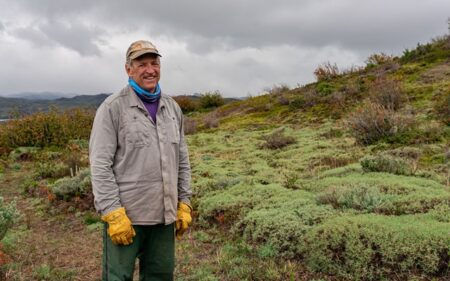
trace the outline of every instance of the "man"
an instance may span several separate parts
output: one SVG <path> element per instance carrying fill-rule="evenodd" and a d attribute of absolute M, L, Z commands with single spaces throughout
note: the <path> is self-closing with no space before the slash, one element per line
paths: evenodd
<path fill-rule="evenodd" d="M 129 78 L 128 85 L 119 92 L 108 97 L 97 110 L 91 134 L 89 147 L 92 183 L 96 209 L 101 213 L 105 226 L 103 241 L 103 280 L 132 280 L 136 257 L 139 258 L 139 270 L 140 280 L 173 280 L 175 235 L 179 240 L 191 222 L 190 189 L 190 167 L 187 148 L 183 131 L 183 116 L 180 108 L 173 99 L 162 93 L 159 85 L 160 73 L 160 54 L 154 45 L 147 41 L 136 41 L 127 49 L 125 69 Z"/>

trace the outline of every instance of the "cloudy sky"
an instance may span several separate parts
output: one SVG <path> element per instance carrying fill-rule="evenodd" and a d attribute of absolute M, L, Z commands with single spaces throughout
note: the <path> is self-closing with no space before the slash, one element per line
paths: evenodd
<path fill-rule="evenodd" d="M 242 97 L 259 94 L 265 89 L 274 85 L 285 84 L 292 87 L 314 81 L 313 70 L 320 64 L 328 61 L 337 64 L 341 70 L 354 65 L 363 65 L 369 54 L 382 52 L 399 56 L 405 48 L 414 48 L 418 42 L 427 43 L 430 39 L 448 32 L 447 20 L 450 16 L 450 0 L 444 0 L 230 0 L 166 1 L 136 0 L 38 0 L 0 0 L 0 96 L 23 92 L 40 92 L 44 91 L 83 94 L 91 94 L 115 92 L 126 84 L 127 78 L 124 70 L 125 52 L 131 42 L 140 39 L 148 39 L 156 45 L 163 56 L 161 86 L 164 92 L 174 95 L 197 93 L 218 90 L 226 97 Z"/>

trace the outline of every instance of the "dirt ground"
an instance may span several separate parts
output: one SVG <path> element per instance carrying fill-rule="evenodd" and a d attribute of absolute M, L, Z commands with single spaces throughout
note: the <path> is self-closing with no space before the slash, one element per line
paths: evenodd
<path fill-rule="evenodd" d="M 3 265 L 0 279 L 7 280 L 81 280 L 86 281 L 101 280 L 101 255 L 102 251 L 101 230 L 89 230 L 84 223 L 82 217 L 76 217 L 76 212 L 63 214 L 48 212 L 50 207 L 46 200 L 24 196 L 19 188 L 21 179 L 27 173 L 26 164 L 19 170 L 7 170 L 0 180 L 0 194 L 8 202 L 15 198 L 18 210 L 23 214 L 20 219 L 13 227 L 3 241 L 3 250 L 7 265 Z"/>

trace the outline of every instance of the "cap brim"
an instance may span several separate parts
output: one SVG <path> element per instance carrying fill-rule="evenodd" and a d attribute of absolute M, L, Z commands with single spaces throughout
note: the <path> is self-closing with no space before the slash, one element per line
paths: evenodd
<path fill-rule="evenodd" d="M 157 51 L 151 50 L 142 50 L 134 52 L 129 56 L 130 61 L 131 60 L 133 60 L 145 54 L 153 54 L 158 56 L 161 57 L 161 56 Z"/>

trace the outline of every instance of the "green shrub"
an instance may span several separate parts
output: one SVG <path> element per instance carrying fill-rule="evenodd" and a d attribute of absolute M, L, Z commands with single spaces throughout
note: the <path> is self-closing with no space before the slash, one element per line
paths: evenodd
<path fill-rule="evenodd" d="M 50 189 L 55 196 L 59 199 L 69 200 L 71 198 L 75 196 L 82 196 L 86 195 L 86 193 L 90 191 L 91 186 L 90 171 L 88 167 L 84 169 L 80 170 L 79 174 L 73 177 L 66 177 L 59 179 L 53 183 L 50 187 Z"/>
<path fill-rule="evenodd" d="M 280 206 L 275 206 L 278 204 L 264 203 L 251 211 L 237 224 L 238 228 L 243 232 L 245 238 L 257 243 L 265 243 L 271 245 L 271 249 L 280 256 L 284 258 L 292 258 L 301 256 L 300 245 L 303 245 L 303 239 L 305 234 L 316 225 L 330 217 L 334 216 L 335 213 L 330 206 L 322 206 L 316 205 L 311 201 L 292 194 L 292 199 L 283 198 L 284 204 Z"/>
<path fill-rule="evenodd" d="M 394 275 L 399 280 L 409 280 L 413 275 L 440 276 L 448 276 L 450 258 L 449 253 L 450 248 L 449 223 L 441 223 L 434 221 L 428 221 L 415 216 L 389 217 L 369 214 L 352 217 L 340 217 L 331 219 L 316 227 L 307 233 L 301 248 L 306 263 L 310 269 L 317 271 L 335 275 L 346 280 L 378 280 L 389 279 Z"/>
<path fill-rule="evenodd" d="M 90 110 L 74 109 L 70 109 L 60 113 L 55 107 L 48 112 L 41 112 L 8 121 L 4 126 L 1 126 L 0 141 L 1 146 L 14 148 L 22 146 L 35 147 L 64 146 L 72 139 L 88 139 L 90 134 L 91 129 L 94 116 L 94 111 Z"/>
<path fill-rule="evenodd" d="M 214 91 L 216 92 L 208 92 L 201 95 L 199 103 L 201 108 L 206 109 L 218 107 L 224 105 L 224 103 L 225 103 L 223 98 L 219 91 Z"/>
<path fill-rule="evenodd" d="M 448 127 L 438 126 L 440 125 L 432 123 L 430 124 L 425 124 L 421 126 L 417 126 L 411 127 L 406 130 L 401 131 L 386 137 L 385 139 L 387 143 L 408 145 L 411 144 L 427 144 L 439 142 L 444 142 L 450 138 L 450 128 Z"/>
<path fill-rule="evenodd" d="M 373 212 L 385 205 L 390 204 L 386 197 L 381 193 L 377 187 L 372 186 L 365 184 L 359 185 L 334 186 L 322 193 L 318 194 L 317 199 L 320 204 L 331 204 L 334 208 L 353 209 L 360 211 Z"/>
<path fill-rule="evenodd" d="M 450 91 L 447 91 L 446 93 L 440 96 L 437 100 L 434 105 L 434 109 L 437 115 L 442 122 L 448 126 L 450 126 Z"/>
<path fill-rule="evenodd" d="M 295 96 L 289 103 L 289 109 L 293 111 L 300 109 L 305 109 L 310 108 L 314 106 L 318 103 L 320 102 L 319 96 L 317 94 L 315 90 L 308 90 L 306 91 L 301 93 Z"/>
<path fill-rule="evenodd" d="M 69 168 L 65 165 L 61 163 L 38 162 L 36 165 L 36 175 L 41 178 L 58 178 L 62 177 L 67 176 L 71 173 L 69 173 Z"/>
<path fill-rule="evenodd" d="M 9 155 L 9 159 L 13 161 L 29 161 L 34 160 L 38 150 L 38 148 L 34 147 L 18 147 L 11 151 Z"/>
<path fill-rule="evenodd" d="M 316 88 L 315 88 L 317 92 L 320 96 L 327 96 L 334 92 L 335 90 L 335 86 L 332 84 L 326 81 L 321 81 L 316 84 Z"/>
<path fill-rule="evenodd" d="M 432 209 L 436 206 L 442 204 L 449 204 L 450 200 L 450 192 L 445 186 L 435 181 L 430 179 L 377 172 L 378 173 L 362 173 L 350 170 L 348 173 L 341 174 L 337 173 L 324 173 L 327 177 L 320 178 L 319 180 L 301 181 L 302 189 L 311 191 L 317 194 L 317 200 L 322 203 L 330 204 L 338 208 L 344 209 L 344 206 L 365 212 L 368 211 L 385 214 L 394 215 L 425 213 Z"/>
<path fill-rule="evenodd" d="M 25 176 L 20 185 L 20 187 L 23 191 L 23 192 L 27 194 L 30 193 L 34 193 L 35 189 L 37 188 L 39 184 L 38 183 L 35 179 L 34 176 Z"/>
<path fill-rule="evenodd" d="M 5 203 L 3 197 L 0 197 L 0 240 L 2 240 L 6 234 L 7 230 L 13 225 L 14 221 L 18 218 L 19 214 L 16 208 L 15 202 L 12 202 L 8 204 Z"/>
<path fill-rule="evenodd" d="M 279 192 L 283 192 L 285 189 L 277 185 L 272 184 L 268 185 L 247 185 L 244 183 L 240 183 L 229 188 L 225 191 L 218 191 L 210 193 L 207 197 L 202 199 L 198 208 L 201 218 L 208 219 L 216 218 L 216 216 L 220 214 L 224 218 L 223 220 L 228 223 L 234 223 L 244 214 L 261 202 Z"/>
<path fill-rule="evenodd" d="M 412 169 L 409 163 L 401 158 L 391 156 L 389 155 L 379 154 L 375 156 L 366 156 L 362 159 L 361 159 L 360 163 L 362 167 L 364 172 L 383 172 L 395 174 L 400 175 L 408 175 L 412 174 Z"/>
<path fill-rule="evenodd" d="M 437 220 L 438 221 L 446 223 L 450 223 L 450 204 L 440 204 L 438 205 L 437 205 L 428 213 L 432 218 Z"/>

